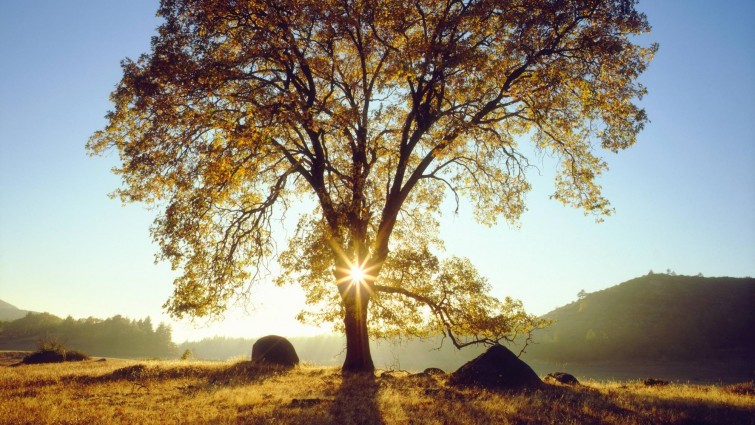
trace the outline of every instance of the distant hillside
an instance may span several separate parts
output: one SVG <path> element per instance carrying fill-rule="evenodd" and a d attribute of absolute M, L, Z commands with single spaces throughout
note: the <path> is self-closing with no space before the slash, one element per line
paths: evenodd
<path fill-rule="evenodd" d="M 691 361 L 700 364 L 711 363 L 706 359 L 731 360 L 755 359 L 755 340 L 752 336 L 755 328 L 755 279 L 685 277 L 656 274 L 634 279 L 601 291 L 585 295 L 579 300 L 548 313 L 545 317 L 554 320 L 553 326 L 535 333 L 535 344 L 528 347 L 524 358 L 542 373 L 552 372 L 553 362 L 631 362 L 634 368 L 639 364 Z M 451 371 L 480 353 L 485 347 L 471 347 L 458 351 L 447 341 L 440 350 L 440 339 L 426 341 L 410 340 L 398 345 L 383 341 L 371 341 L 373 358 L 377 367 L 419 370 L 432 366 Z M 342 335 L 290 338 L 302 361 L 323 365 L 342 364 L 345 342 Z M 254 339 L 216 337 L 180 344 L 178 351 L 190 350 L 196 359 L 224 360 L 238 356 L 249 357 Z M 608 373 L 592 371 L 583 375 L 604 376 Z M 715 372 L 704 375 L 721 377 L 716 365 Z M 678 378 L 685 376 L 686 370 L 676 374 Z M 630 369 L 625 375 L 637 378 Z M 510 347 L 517 352 L 519 347 Z"/>
<path fill-rule="evenodd" d="M 579 300 L 544 315 L 555 322 L 550 328 L 538 332 L 535 339 L 536 344 L 528 348 L 526 358 L 553 361 L 649 360 L 755 359 L 755 278 L 711 278 L 650 274 L 601 291 L 582 295 Z"/>
<path fill-rule="evenodd" d="M 19 309 L 16 307 L 0 299 L 0 321 L 11 321 L 22 318 L 28 313 L 28 311 Z"/>

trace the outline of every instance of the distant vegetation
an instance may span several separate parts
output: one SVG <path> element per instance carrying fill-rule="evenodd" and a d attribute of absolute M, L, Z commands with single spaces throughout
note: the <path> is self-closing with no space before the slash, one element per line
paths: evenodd
<path fill-rule="evenodd" d="M 139 320 L 133 320 L 117 315 L 104 320 L 90 317 L 85 319 L 74 319 L 70 316 L 63 319 L 48 313 L 30 313 L 24 317 L 10 322 L 3 323 L 0 329 L 0 350 L 32 350 L 41 341 L 55 341 L 66 348 L 80 350 L 97 356 L 130 357 L 173 357 L 177 355 L 176 346 L 172 341 L 172 331 L 170 326 L 161 323 L 155 329 L 149 317 Z"/>
<path fill-rule="evenodd" d="M 613 360 L 654 360 L 755 359 L 755 339 L 752 334 L 755 327 L 755 278 L 714 278 L 679 276 L 670 271 L 667 275 L 652 273 L 594 293 L 580 292 L 578 300 L 544 315 L 555 323 L 535 336 L 536 344 L 527 349 L 527 358 L 555 361 L 583 362 Z"/>

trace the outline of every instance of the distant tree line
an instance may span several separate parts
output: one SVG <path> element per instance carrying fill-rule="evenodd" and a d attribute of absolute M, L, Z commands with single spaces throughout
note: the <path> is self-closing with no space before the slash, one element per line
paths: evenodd
<path fill-rule="evenodd" d="M 119 315 L 106 319 L 93 318 L 75 319 L 69 315 L 65 320 L 48 313 L 28 313 L 24 318 L 2 323 L 0 330 L 0 347 L 26 349 L 30 343 L 45 340 L 55 340 L 61 343 L 67 348 L 83 351 L 91 355 L 119 357 L 175 357 L 178 349 L 172 339 L 172 330 L 169 325 L 161 323 L 155 328 L 150 317 L 138 320 L 132 320 Z"/>
<path fill-rule="evenodd" d="M 178 352 L 190 351 L 190 357 L 201 360 L 227 360 L 239 357 L 249 357 L 254 339 L 239 338 L 220 336 L 215 336 L 196 341 L 187 341 L 178 345 Z"/>

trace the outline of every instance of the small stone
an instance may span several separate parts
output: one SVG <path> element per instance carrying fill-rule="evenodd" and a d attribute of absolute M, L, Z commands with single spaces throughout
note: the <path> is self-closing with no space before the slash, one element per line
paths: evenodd
<path fill-rule="evenodd" d="M 551 383 L 555 383 L 556 382 L 561 384 L 570 385 L 580 385 L 579 381 L 572 375 L 567 373 L 561 372 L 555 372 L 549 374 L 545 377 L 544 381 Z"/>
<path fill-rule="evenodd" d="M 669 381 L 653 378 L 646 378 L 642 383 L 646 386 L 664 386 L 669 385 Z"/>
<path fill-rule="evenodd" d="M 445 375 L 445 371 L 439 368 L 431 367 L 432 368 L 427 368 L 422 372 L 425 374 L 432 376 L 440 376 Z"/>

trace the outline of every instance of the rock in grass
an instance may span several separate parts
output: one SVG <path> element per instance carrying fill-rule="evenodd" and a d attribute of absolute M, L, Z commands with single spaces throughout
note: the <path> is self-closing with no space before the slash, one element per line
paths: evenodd
<path fill-rule="evenodd" d="M 554 383 L 558 383 L 568 385 L 580 385 L 579 381 L 572 375 L 567 373 L 561 372 L 555 372 L 547 375 L 544 379 L 545 382 Z"/>
<path fill-rule="evenodd" d="M 664 386 L 669 385 L 669 381 L 653 378 L 646 378 L 642 383 L 646 386 Z"/>
<path fill-rule="evenodd" d="M 481 355 L 465 364 L 450 375 L 449 384 L 461 386 L 476 386 L 494 389 L 516 389 L 537 388 L 542 386 L 542 382 L 532 368 L 521 360 L 509 350 L 501 345 L 494 345 Z"/>
<path fill-rule="evenodd" d="M 261 338 L 253 344 L 251 359 L 253 363 L 291 367 L 298 365 L 299 359 L 297 354 L 292 344 L 286 338 L 275 335 L 270 335 Z"/>
<path fill-rule="evenodd" d="M 423 372 L 425 374 L 432 376 L 441 376 L 445 375 L 445 371 L 439 368 L 431 367 L 430 368 L 426 368 Z"/>

